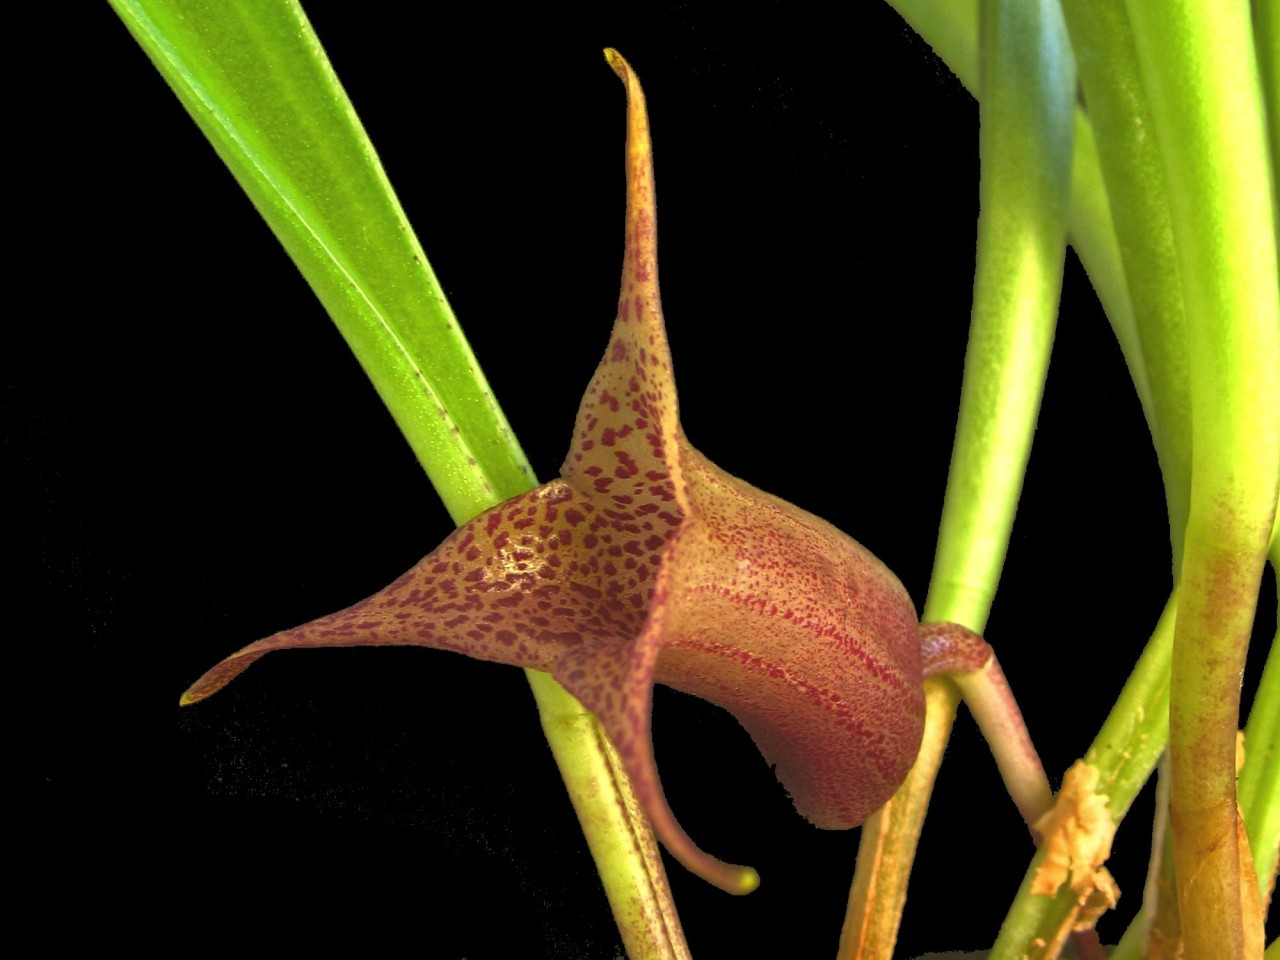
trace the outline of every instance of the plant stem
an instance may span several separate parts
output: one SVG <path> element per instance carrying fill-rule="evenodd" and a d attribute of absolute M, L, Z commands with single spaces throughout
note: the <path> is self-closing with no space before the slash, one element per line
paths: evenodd
<path fill-rule="evenodd" d="M 950 678 L 957 686 L 991 749 L 1005 785 L 1033 835 L 1038 838 L 1034 823 L 1052 806 L 1052 790 L 1017 703 L 994 651 L 982 637 L 956 623 L 922 623 L 919 628 L 926 678 L 941 674 Z"/>
<path fill-rule="evenodd" d="M 1070 242 L 1085 267 L 1120 346 L 1154 438 L 1157 431 L 1156 403 L 1148 382 L 1147 363 L 1141 350 L 1142 341 L 1129 295 L 1122 252 L 1117 237 L 1090 117 L 1079 107 L 1075 112 L 1075 141 L 1071 178 Z M 938 3 L 933 0 L 887 0 L 944 61 L 970 93 L 980 99 L 978 84 L 978 0 L 957 0 L 951 3 Z"/>
<path fill-rule="evenodd" d="M 1129 0 L 1129 10 L 1168 185 L 1186 311 L 1193 440 L 1192 495 L 1180 581 L 1181 595 L 1173 662 L 1171 715 L 1172 811 L 1183 945 L 1188 958 L 1261 956 L 1262 938 L 1254 891 L 1241 878 L 1252 873 L 1247 849 L 1237 842 L 1236 753 L 1240 682 L 1280 481 L 1280 294 L 1262 102 L 1247 5 L 1205 5 L 1187 0 Z"/>
<path fill-rule="evenodd" d="M 1179 940 L 1176 883 L 1173 868 L 1172 836 L 1168 828 L 1170 768 L 1167 751 L 1162 757 L 1157 769 L 1156 808 L 1152 832 L 1152 847 L 1141 907 L 1112 953 L 1112 960 L 1138 960 L 1146 955 L 1161 958 L 1178 949 Z"/>
<path fill-rule="evenodd" d="M 1150 385 L 1137 322 L 1129 296 L 1122 255 L 1110 209 L 1110 201 L 1101 175 L 1099 154 L 1091 123 L 1083 112 L 1077 108 L 1075 119 L 1075 145 L 1073 156 L 1070 233 L 1070 242 L 1088 275 L 1119 345 L 1150 431 L 1157 422 L 1156 406 Z"/>
<path fill-rule="evenodd" d="M 989 611 L 1004 559 L 1042 393 L 1057 312 L 1066 235 L 1073 132 L 1074 70 L 1057 2 L 1021 3 L 1014 7 L 988 1 L 983 4 L 983 59 L 980 146 L 982 169 L 973 316 L 965 364 L 965 380 L 934 569 L 922 620 L 957 622 L 981 634 Z"/>
<path fill-rule="evenodd" d="M 1027 730 L 1020 711 L 997 659 L 993 656 L 982 670 L 953 675 L 953 678 L 995 758 L 1003 780 L 1021 815 L 1034 834 L 1034 823 L 1052 806 L 1053 796 L 1049 781 Z"/>
<path fill-rule="evenodd" d="M 1039 405 L 1057 311 L 1067 225 L 1074 98 L 1074 72 L 1059 7 L 1048 0 L 1037 3 L 984 2 L 982 25 L 984 43 L 979 236 L 973 312 L 958 427 L 933 574 L 923 619 L 930 622 L 953 622 L 982 633 L 1001 571 Z M 886 809 L 864 828 L 842 943 L 868 958 L 889 956 L 900 918 L 907 879 L 925 808 L 910 798 L 930 790 L 941 755 L 940 744 L 923 751 L 907 780 Z M 937 33 L 948 44 L 976 43 L 963 17 L 949 19 L 934 9 L 922 11 L 925 23 L 947 22 Z M 927 729 L 944 741 L 953 720 L 954 699 L 936 695 L 929 698 L 930 710 Z M 972 83 L 978 72 L 966 71 Z"/>
<path fill-rule="evenodd" d="M 1274 801 L 1280 794 L 1280 631 L 1271 647 L 1245 733 L 1245 764 L 1241 771 L 1238 786 L 1240 807 L 1247 834 L 1250 839 L 1258 886 L 1263 895 L 1264 910 L 1274 891 L 1280 845 L 1280 805 Z"/>
<path fill-rule="evenodd" d="M 1174 570 L 1179 568 L 1190 493 L 1191 441 L 1188 371 L 1183 323 L 1184 309 L 1163 168 L 1148 96 L 1141 77 L 1132 29 L 1122 0 L 1062 0 L 1100 160 L 1139 342 L 1137 348 L 1149 387 L 1152 406 L 1149 425 L 1164 479 Z"/>
<path fill-rule="evenodd" d="M 569 791 L 570 796 L 594 860 L 603 879 L 618 928 L 632 960 L 690 960 L 657 845 L 620 760 L 595 717 L 546 674 L 526 670 L 540 713 L 543 729 Z M 593 749 L 580 749 L 583 743 L 593 744 Z M 626 890 L 626 899 L 617 895 Z"/>
<path fill-rule="evenodd" d="M 1272 642 L 1245 730 L 1245 760 L 1238 777 L 1238 798 L 1247 834 L 1250 840 L 1259 889 L 1263 895 L 1265 909 L 1274 892 L 1280 848 L 1280 768 L 1280 608 L 1277 612 L 1277 632 Z M 1277 581 L 1278 607 L 1280 607 L 1280 511 L 1278 511 L 1269 553 L 1272 572 Z"/>
<path fill-rule="evenodd" d="M 465 519 L 536 484 L 527 462 L 492 395 L 370 141 L 300 6 L 292 0 L 193 0 L 179 4 L 154 0 L 111 0 L 115 10 L 178 97 L 323 303 L 454 517 Z"/>
<path fill-rule="evenodd" d="M 1118 826 L 1163 752 L 1168 736 L 1169 672 L 1177 607 L 1177 594 L 1171 597 L 1139 661 L 1083 761 L 1099 771 L 1095 792 L 1108 799 L 1107 809 L 1113 823 Z M 1002 926 L 990 960 L 1011 960 L 1028 954 L 1036 944 L 1054 943 L 1071 919 L 1077 900 L 1066 885 L 1054 898 L 1031 893 L 1032 883 L 1046 855 L 1043 847 L 1035 854 Z"/>
<path fill-rule="evenodd" d="M 836 960 L 867 960 L 892 957 L 906 897 L 906 891 L 919 835 L 960 699 L 958 690 L 948 677 L 940 676 L 925 680 L 926 722 L 921 748 L 909 774 L 891 800 L 862 825 L 856 866 Z"/>
<path fill-rule="evenodd" d="M 1274 204 L 1273 215 L 1280 222 L 1280 5 L 1272 0 L 1254 0 L 1252 5 L 1254 21 L 1255 47 L 1258 58 L 1262 90 L 1267 119 L 1271 160 L 1272 187 Z"/>
<path fill-rule="evenodd" d="M 1121 253 L 1113 224 L 1090 120 L 1083 110 L 1076 108 L 1071 184 L 1070 242 L 1086 269 L 1120 345 L 1149 425 L 1154 424 L 1154 403 L 1147 382 L 1136 322 L 1129 299 Z M 889 4 L 920 34 L 975 98 L 980 99 L 978 42 L 979 0 L 956 0 L 942 4 L 933 0 L 888 0 Z"/>

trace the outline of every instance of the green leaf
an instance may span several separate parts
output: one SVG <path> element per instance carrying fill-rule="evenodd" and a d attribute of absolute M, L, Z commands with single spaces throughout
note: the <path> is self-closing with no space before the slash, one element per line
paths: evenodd
<path fill-rule="evenodd" d="M 482 375 L 369 140 L 297 2 L 262 3 L 257 0 L 193 0 L 179 4 L 140 0 L 112 0 L 114 8 L 186 107 L 324 304 L 403 432 L 456 523 L 535 485 L 534 477 Z"/>
<path fill-rule="evenodd" d="M 1172 775 L 1171 802 L 1182 930 L 1188 957 L 1257 955 L 1252 943 L 1261 941 L 1260 921 L 1251 920 L 1253 895 L 1241 883 L 1241 856 L 1236 841 L 1235 765 L 1240 685 L 1262 570 L 1275 516 L 1280 467 L 1280 291 L 1271 188 L 1262 99 L 1248 6 L 1130 0 L 1129 11 L 1166 178 L 1186 316 L 1192 432 L 1191 497 L 1179 586 L 1180 598 L 1173 653 L 1170 740 Z"/>
<path fill-rule="evenodd" d="M 1278 629 L 1267 658 L 1245 731 L 1245 762 L 1239 774 L 1238 795 L 1242 816 L 1250 841 L 1259 888 L 1265 891 L 1274 879 L 1280 847 L 1280 760 L 1280 629 Z M 1273 571 L 1280 581 L 1280 537 L 1273 540 Z"/>
<path fill-rule="evenodd" d="M 1273 199 L 1280 219 L 1280 5 L 1271 0 L 1253 0 L 1254 44 L 1257 52 L 1262 88 L 1268 121 Z"/>
<path fill-rule="evenodd" d="M 1035 4 L 984 5 L 982 20 L 983 59 L 980 148 L 982 169 L 974 302 L 959 419 L 933 574 L 923 620 L 957 622 L 982 632 L 1003 564 L 1044 385 L 1060 293 L 1069 209 L 1075 74 L 1060 10 L 1055 1 Z"/>
<path fill-rule="evenodd" d="M 1132 306 L 1129 299 L 1120 247 L 1117 241 L 1090 119 L 1079 107 L 1075 112 L 1075 145 L 1071 177 L 1070 242 L 1085 267 L 1120 344 L 1149 425 L 1154 423 L 1154 404 L 1149 387 Z M 933 0 L 889 0 L 890 5 L 926 40 L 973 96 L 978 97 L 978 0 L 958 0 L 954 3 L 938 3 Z"/>
<path fill-rule="evenodd" d="M 1182 543 L 1190 497 L 1191 439 L 1188 367 L 1183 319 L 1184 308 L 1163 167 L 1148 95 L 1139 67 L 1133 34 L 1122 0 L 1064 0 L 1063 7 L 1071 35 L 1107 192 L 1138 341 L 1128 352 L 1140 355 L 1152 401 L 1150 427 L 1164 478 L 1175 571 L 1180 566 Z"/>
<path fill-rule="evenodd" d="M 1056 0 L 1036 3 L 985 1 L 981 9 L 981 176 L 976 279 L 960 411 L 932 577 L 922 617 L 925 622 L 956 622 L 980 633 L 985 626 L 1002 569 L 1033 438 L 1057 316 L 1070 208 L 1075 75 L 1065 27 Z M 906 880 L 925 813 L 923 805 L 893 800 L 885 818 L 864 829 L 842 943 L 852 950 L 863 928 L 880 930 L 876 951 L 889 951 L 905 895 Z M 927 39 L 952 51 L 973 51 L 979 47 L 977 4 L 936 5 L 908 2 L 894 4 L 914 26 L 927 25 Z M 942 755 L 940 747 L 909 774 L 905 789 L 927 791 Z M 948 703 L 945 716 L 928 718 L 932 735 L 945 743 L 954 707 Z M 977 81 L 976 57 L 959 57 L 958 75 L 970 85 Z M 871 872 L 883 872 L 879 885 L 869 881 Z"/>

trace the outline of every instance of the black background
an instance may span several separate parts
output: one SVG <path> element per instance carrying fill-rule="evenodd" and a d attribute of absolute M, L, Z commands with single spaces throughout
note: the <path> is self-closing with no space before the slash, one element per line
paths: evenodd
<path fill-rule="evenodd" d="M 178 694 L 211 663 L 250 640 L 349 604 L 390 581 L 450 532 L 449 519 L 355 361 L 288 259 L 121 24 L 103 3 L 40 26 L 55 68 L 22 105 L 17 201 L 39 200 L 39 217 L 18 221 L 16 287 L 30 293 L 30 308 L 10 315 L 4 384 L 4 472 L 16 480 L 10 643 L 30 665 L 10 671 L 19 711 L 21 838 L 37 855 L 21 861 L 38 922 L 53 941 L 387 951 L 403 942 L 425 957 L 613 958 L 622 949 L 519 671 L 425 650 L 299 652 L 270 657 L 210 702 L 180 712 Z M 540 478 L 556 475 L 579 397 L 608 339 L 621 256 L 623 92 L 600 53 L 609 44 L 627 55 L 647 88 L 655 140 L 664 298 L 687 435 L 719 465 L 830 520 L 875 551 L 923 602 L 946 476 L 968 319 L 978 178 L 976 104 L 886 5 L 859 5 L 855 27 L 837 25 L 819 6 L 656 3 L 572 13 L 549 7 L 313 4 L 307 8 L 494 388 Z M 1158 469 L 1117 348 L 1074 254 L 1069 254 L 1056 352 L 1003 584 L 988 627 L 1054 780 L 1087 746 L 1156 619 L 1170 584 Z M 858 834 L 820 832 L 801 820 L 735 720 L 711 705 L 659 688 L 653 718 L 659 767 L 675 814 L 708 851 L 760 869 L 761 890 L 733 899 L 670 865 L 671 883 L 695 957 L 833 956 Z M 1030 845 L 970 719 L 962 712 L 923 836 L 899 952 L 988 946 L 1026 865 Z M 1137 907 L 1151 812 L 1145 793 L 1116 841 L 1123 916 Z"/>

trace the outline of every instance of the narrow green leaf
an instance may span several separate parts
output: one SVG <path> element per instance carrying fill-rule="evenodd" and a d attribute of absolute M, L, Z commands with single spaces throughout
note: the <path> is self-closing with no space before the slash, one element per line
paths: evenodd
<path fill-rule="evenodd" d="M 1245 761 L 1238 778 L 1238 799 L 1251 847 L 1259 889 L 1265 892 L 1274 882 L 1280 848 L 1280 608 L 1277 612 L 1278 627 L 1268 655 L 1245 729 Z M 1280 595 L 1280 511 L 1272 535 L 1269 558 Z"/>
<path fill-rule="evenodd" d="M 1190 433 L 1176 434 L 1170 427 L 1161 432 L 1159 408 L 1147 379 L 1147 363 L 1129 295 L 1124 264 L 1103 179 L 1091 121 L 1079 108 L 1076 112 L 1076 149 L 1072 181 L 1071 239 L 1094 284 L 1122 348 L 1154 437 L 1167 436 L 1174 443 L 1186 443 Z M 977 57 L 977 45 L 966 45 L 967 32 L 947 23 L 961 9 L 969 10 L 969 3 L 939 5 L 915 0 L 889 0 L 928 41 L 971 91 Z M 1264 3 L 1253 5 L 1259 23 L 1257 45 L 1261 56 L 1265 87 L 1270 90 L 1278 89 L 1275 57 L 1276 5 Z M 1277 98 L 1269 96 L 1268 105 L 1273 117 Z M 1269 128 L 1274 145 L 1277 128 L 1274 119 Z M 1162 465 L 1172 458 L 1161 453 Z M 1130 682 L 1138 682 L 1137 673 Z"/>
<path fill-rule="evenodd" d="M 1253 0 L 1253 9 L 1255 42 L 1268 125 L 1273 198 L 1275 205 L 1275 215 L 1280 221 L 1280 5 L 1273 0 Z"/>
<path fill-rule="evenodd" d="M 1164 167 L 1185 304 L 1193 441 L 1191 498 L 1180 582 L 1180 601 L 1172 667 L 1170 750 L 1173 776 L 1171 798 L 1183 940 L 1187 957 L 1257 956 L 1261 939 L 1242 872 L 1236 837 L 1235 765 L 1240 683 L 1264 560 L 1275 514 L 1280 473 L 1280 287 L 1277 277 L 1276 240 L 1259 77 L 1248 5 L 1206 5 L 1188 0 L 1130 0 L 1128 7 Z"/>
<path fill-rule="evenodd" d="M 1078 108 L 1075 113 L 1075 146 L 1071 178 L 1070 242 L 1085 267 L 1120 345 L 1149 425 L 1154 422 L 1154 402 L 1147 382 L 1145 364 L 1126 284 L 1120 248 L 1117 242 L 1091 124 L 1086 114 Z M 933 0 L 887 0 L 931 46 L 969 91 L 978 98 L 978 0 L 960 0 L 954 3 L 938 3 Z"/>
<path fill-rule="evenodd" d="M 960 623 L 979 633 L 985 626 L 1004 561 L 1043 390 L 1059 300 L 1070 206 L 1075 74 L 1065 27 L 1056 0 L 1028 3 L 985 0 L 981 8 L 982 87 L 980 149 L 982 169 L 975 290 L 959 417 L 934 568 L 922 619 Z M 890 802 L 888 822 L 864 831 L 845 926 L 844 943 L 855 943 L 854 931 L 873 926 L 878 930 L 878 949 L 889 949 L 900 913 L 906 879 L 926 810 L 920 804 Z M 927 39 L 954 52 L 978 49 L 977 4 L 933 5 L 894 3 L 913 25 L 927 25 Z M 971 85 L 978 79 L 977 58 L 960 56 L 958 74 Z M 933 771 L 917 765 L 906 783 L 913 789 L 932 782 Z M 885 883 L 872 884 L 868 877 L 882 862 L 896 865 Z M 952 716 L 929 719 L 945 740 Z"/>
<path fill-rule="evenodd" d="M 1123 356 L 1139 399 L 1148 428 L 1154 434 L 1157 417 L 1140 336 L 1127 285 L 1120 245 L 1115 229 L 1106 188 L 1101 176 L 1101 165 L 1092 125 L 1083 111 L 1077 109 L 1075 117 L 1075 145 L 1073 153 L 1070 242 L 1086 271 L 1098 296 Z"/>
<path fill-rule="evenodd" d="M 984 5 L 980 151 L 982 170 L 974 303 L 958 426 L 932 579 L 923 619 L 927 621 L 954 621 L 980 632 L 984 627 L 1002 567 L 1039 408 L 1056 318 L 1065 249 L 1072 150 L 1075 75 L 1059 7 L 1047 2 Z"/>
<path fill-rule="evenodd" d="M 1277 864 L 1277 852 L 1280 848 L 1280 804 L 1275 800 L 1280 794 L 1280 633 L 1273 640 L 1245 733 L 1245 764 L 1241 771 L 1238 790 L 1242 814 L 1250 841 L 1259 888 L 1264 891 L 1273 883 Z"/>
<path fill-rule="evenodd" d="M 1063 4 L 1105 181 L 1146 377 L 1153 406 L 1150 427 L 1164 478 L 1175 571 L 1179 567 L 1189 499 L 1191 460 L 1190 409 L 1182 295 L 1163 169 L 1147 92 L 1141 78 L 1132 30 L 1122 0 L 1064 0 Z"/>
<path fill-rule="evenodd" d="M 359 360 L 457 522 L 534 485 L 532 473 L 489 390 L 373 149 L 301 8 L 296 2 L 261 3 L 256 0 L 193 0 L 179 4 L 145 0 L 111 0 L 114 8 L 185 106 L 314 289 Z"/>
<path fill-rule="evenodd" d="M 889 4 L 901 15 L 917 34 L 921 36 L 947 64 L 966 89 L 977 98 L 980 85 L 978 53 L 979 45 L 980 0 L 955 0 L 941 4 L 933 0 L 888 0 Z"/>

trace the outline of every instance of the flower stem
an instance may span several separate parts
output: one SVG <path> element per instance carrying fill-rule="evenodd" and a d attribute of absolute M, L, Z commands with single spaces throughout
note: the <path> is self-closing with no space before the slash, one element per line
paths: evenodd
<path fill-rule="evenodd" d="M 1094 792 L 1107 799 L 1107 810 L 1114 825 L 1118 826 L 1140 789 L 1150 775 L 1167 743 L 1168 733 L 1169 676 L 1177 602 L 1176 595 L 1171 597 L 1145 650 L 1083 762 L 1099 772 Z M 1036 852 L 1007 915 L 991 955 L 991 960 L 1009 960 L 1027 955 L 1036 956 L 1034 945 L 1054 943 L 1072 919 L 1077 900 L 1070 888 L 1065 886 L 1054 897 L 1031 893 L 1033 882 L 1047 852 L 1043 847 Z"/>
<path fill-rule="evenodd" d="M 906 890 L 922 824 L 959 702 L 959 691 L 948 678 L 940 676 L 925 680 L 926 723 L 921 747 L 911 771 L 893 798 L 862 825 L 857 861 L 836 960 L 867 960 L 892 957 L 906 896 Z"/>
<path fill-rule="evenodd" d="M 689 960 L 690 956 L 667 881 L 658 847 L 620 760 L 596 718 L 547 674 L 526 671 L 540 714 L 542 724 L 608 896 L 614 917 L 631 960 Z"/>
<path fill-rule="evenodd" d="M 983 33 L 980 217 L 973 314 L 959 418 L 932 581 L 924 613 L 925 621 L 958 623 L 980 634 L 988 616 L 1002 566 L 1040 402 L 1057 311 L 1067 225 L 1074 117 L 1074 72 L 1059 8 L 1056 2 L 1016 3 L 987 0 L 983 4 Z M 940 741 L 926 744 L 909 777 L 887 808 L 865 825 L 842 943 L 848 954 L 869 958 L 890 956 L 904 901 L 906 884 L 928 797 L 954 716 L 955 696 L 942 696 L 935 687 L 948 682 L 930 679 L 926 731 Z M 900 3 L 898 9 L 911 8 L 915 23 L 935 25 L 938 43 L 961 49 L 977 48 L 976 17 L 961 3 L 950 17 L 940 11 L 952 5 Z M 978 84 L 977 58 L 961 74 L 971 84 Z"/>
<path fill-rule="evenodd" d="M 1024 821 L 1034 830 L 1034 824 L 1053 804 L 1053 795 L 1047 776 L 997 658 L 993 655 L 982 669 L 953 676 L 995 759 L 1002 778 Z"/>

